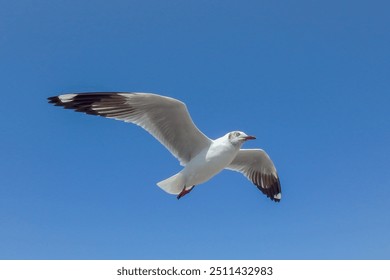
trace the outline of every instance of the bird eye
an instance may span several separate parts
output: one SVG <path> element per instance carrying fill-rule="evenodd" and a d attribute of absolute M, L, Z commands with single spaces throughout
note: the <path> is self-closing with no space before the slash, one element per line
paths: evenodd
<path fill-rule="evenodd" d="M 240 134 L 241 133 L 237 132 L 235 134 L 236 137 L 240 136 Z"/>

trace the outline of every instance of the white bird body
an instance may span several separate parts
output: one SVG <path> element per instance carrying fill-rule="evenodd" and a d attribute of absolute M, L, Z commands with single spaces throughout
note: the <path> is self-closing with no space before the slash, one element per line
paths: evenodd
<path fill-rule="evenodd" d="M 228 134 L 224 135 L 224 136 L 212 141 L 210 145 L 204 149 L 189 162 L 186 164 L 184 169 L 177 174 L 161 182 L 157 183 L 157 185 L 169 193 L 174 194 L 178 194 L 184 188 L 189 191 L 194 186 L 206 182 L 224 169 L 231 163 L 236 156 L 239 150 L 241 145 L 232 145 L 228 138 Z"/>
<path fill-rule="evenodd" d="M 172 98 L 154 94 L 142 93 L 127 93 L 110 92 L 106 93 L 65 94 L 48 98 L 50 103 L 70 109 L 94 115 L 98 115 L 139 125 L 150 133 L 168 149 L 180 162 L 184 167 L 180 172 L 156 184 L 169 194 L 177 194 L 179 199 L 190 192 L 194 186 L 207 181 L 224 169 L 234 170 L 242 173 L 250 180 L 268 197 L 274 201 L 279 202 L 281 198 L 281 191 L 279 179 L 273 163 L 267 154 L 262 149 L 240 149 L 245 141 L 256 138 L 239 131 L 234 131 L 212 141 L 200 131 L 192 121 L 184 103 Z"/>

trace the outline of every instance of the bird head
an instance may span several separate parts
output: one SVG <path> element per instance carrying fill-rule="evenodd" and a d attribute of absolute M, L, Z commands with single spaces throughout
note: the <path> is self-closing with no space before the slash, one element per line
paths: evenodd
<path fill-rule="evenodd" d="M 245 133 L 241 131 L 233 131 L 229 133 L 228 134 L 228 138 L 230 142 L 234 145 L 242 145 L 245 141 L 250 140 L 256 139 L 256 137 L 248 135 Z"/>

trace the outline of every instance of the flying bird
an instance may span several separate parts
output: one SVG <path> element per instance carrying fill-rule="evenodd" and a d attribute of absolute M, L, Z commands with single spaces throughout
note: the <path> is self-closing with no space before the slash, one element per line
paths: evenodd
<path fill-rule="evenodd" d="M 263 193 L 272 200 L 278 203 L 281 199 L 281 186 L 275 166 L 266 152 L 261 149 L 241 149 L 242 143 L 256 138 L 241 131 L 232 131 L 219 138 L 212 140 L 200 131 L 192 121 L 186 106 L 183 102 L 169 97 L 148 93 L 100 92 L 87 93 L 65 94 L 48 98 L 49 103 L 69 109 L 88 114 L 101 116 L 135 124 L 145 129 L 170 151 L 179 161 L 184 168 L 178 173 L 156 184 L 167 193 L 177 195 L 178 199 L 189 193 L 195 186 L 207 181 L 224 169 L 227 169 L 240 172 L 245 176 Z"/>

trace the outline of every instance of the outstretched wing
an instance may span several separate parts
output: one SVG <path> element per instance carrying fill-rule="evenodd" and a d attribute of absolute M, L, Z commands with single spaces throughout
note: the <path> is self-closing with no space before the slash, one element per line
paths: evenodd
<path fill-rule="evenodd" d="M 260 149 L 241 149 L 238 153 L 236 157 L 231 164 L 226 167 L 226 169 L 237 171 L 242 173 L 251 181 L 268 197 L 272 200 L 278 202 L 281 200 L 281 187 L 278 175 L 275 167 L 273 163 L 269 157 L 266 152 Z"/>
<path fill-rule="evenodd" d="M 206 147 L 210 145 L 211 140 L 200 131 L 194 124 L 184 103 L 178 100 L 171 98 L 154 94 L 142 93 L 96 92 L 98 93 L 88 93 L 66 94 L 47 98 L 48 100 L 56 106 L 62 106 L 67 109 L 71 109 L 93 115 L 98 115 L 139 125 L 155 137 L 160 142 L 179 160 L 181 165 L 184 165 Z"/>

